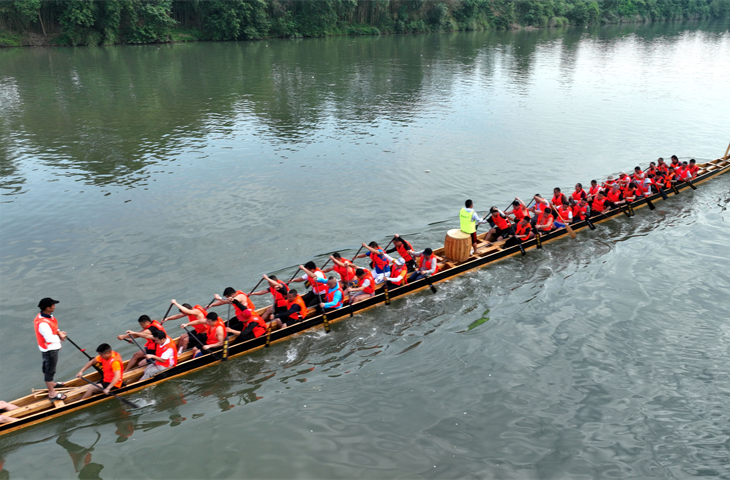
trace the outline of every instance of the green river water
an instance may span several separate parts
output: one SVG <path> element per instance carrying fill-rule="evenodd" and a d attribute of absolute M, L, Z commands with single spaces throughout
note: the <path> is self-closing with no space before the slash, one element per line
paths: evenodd
<path fill-rule="evenodd" d="M 144 313 L 159 319 L 171 299 L 203 304 L 228 285 L 248 292 L 264 272 L 291 276 L 293 266 L 338 250 L 352 255 L 362 241 L 386 242 L 394 232 L 408 237 L 417 249 L 440 246 L 466 198 L 473 198 L 479 212 L 558 187 L 566 188 L 672 155 L 706 161 L 722 156 L 730 140 L 730 34 L 727 23 L 669 23 L 581 29 L 86 48 L 0 49 L 0 400 L 11 400 L 43 386 L 32 323 L 40 297 L 60 298 L 56 313 L 63 330 L 89 350 L 108 341 L 127 359 L 135 348 L 115 339 Z M 329 336 L 318 330 L 129 396 L 143 408 L 127 411 L 114 400 L 0 438 L 0 478 L 482 478 L 537 479 L 730 477 L 730 325 L 730 221 L 730 176 L 717 178 L 628 219 L 622 216 L 588 231 L 444 283 L 435 296 L 427 290 L 337 323 Z M 57 380 L 72 378 L 85 359 L 69 344 L 61 351 Z M 489 321 L 467 329 L 485 315 Z"/>

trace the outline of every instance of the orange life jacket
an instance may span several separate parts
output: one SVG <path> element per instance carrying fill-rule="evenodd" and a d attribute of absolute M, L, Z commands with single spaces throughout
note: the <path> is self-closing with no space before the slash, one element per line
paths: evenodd
<path fill-rule="evenodd" d="M 253 328 L 252 332 L 255 338 L 257 338 L 264 334 L 267 330 L 267 326 L 265 321 L 258 315 L 252 314 L 248 320 L 243 326 L 244 329 L 248 327 L 250 323 L 256 323 L 257 325 Z"/>
<path fill-rule="evenodd" d="M 501 230 L 506 230 L 510 228 L 511 222 L 507 219 L 502 217 L 501 214 L 497 213 L 497 214 L 492 216 L 492 218 L 494 222 L 496 227 Z"/>
<path fill-rule="evenodd" d="M 559 220 L 563 223 L 567 222 L 570 218 L 569 219 L 569 214 L 572 214 L 572 209 L 568 206 L 563 205 L 557 208 L 559 215 Z"/>
<path fill-rule="evenodd" d="M 694 166 L 689 166 L 689 168 L 688 169 L 693 179 L 694 178 L 695 178 L 700 167 L 695 164 Z"/>
<path fill-rule="evenodd" d="M 160 323 L 156 320 L 152 320 L 151 324 L 148 326 L 146 330 L 149 330 L 150 327 L 154 327 L 166 334 L 165 330 Z M 149 350 L 155 350 L 157 345 L 154 341 L 155 340 L 150 339 L 145 343 L 144 347 Z"/>
<path fill-rule="evenodd" d="M 390 269 L 390 263 L 384 253 L 384 249 L 378 248 L 379 253 L 375 254 L 369 251 L 367 254 L 373 262 L 378 272 L 382 273 Z"/>
<path fill-rule="evenodd" d="M 402 278 L 398 285 L 406 285 L 408 282 L 407 267 L 405 264 L 401 266 L 394 262 L 391 267 L 391 277 L 394 278 L 400 277 Z"/>
<path fill-rule="evenodd" d="M 340 308 L 343 304 L 344 294 L 341 288 L 338 286 L 333 289 L 328 289 L 325 296 L 326 303 L 331 303 L 334 299 L 335 293 L 339 291 L 341 294 L 340 301 L 331 307 L 329 308 Z"/>
<path fill-rule="evenodd" d="M 358 287 L 362 287 L 365 281 L 369 279 L 369 286 L 364 289 L 362 293 L 370 294 L 374 294 L 374 288 L 375 284 L 374 279 L 372 275 L 369 270 L 364 270 L 364 274 L 362 278 L 358 279 Z"/>
<path fill-rule="evenodd" d="M 168 336 L 166 337 L 167 343 L 162 345 L 156 344 L 156 348 L 155 355 L 161 358 L 163 354 L 169 350 L 173 351 L 172 357 L 165 362 L 155 360 L 155 364 L 161 367 L 166 368 L 174 367 L 177 364 L 178 354 L 176 346 L 172 339 Z"/>
<path fill-rule="evenodd" d="M 285 307 L 287 302 L 286 296 L 290 288 L 283 281 L 277 280 L 278 284 L 283 286 L 284 290 L 283 292 L 279 289 L 270 286 L 269 291 L 273 297 L 274 301 L 274 305 L 277 307 Z"/>
<path fill-rule="evenodd" d="M 528 236 L 531 230 L 531 226 L 529 222 L 528 221 L 526 225 L 521 222 L 515 225 L 515 231 L 516 235 L 520 237 L 524 236 Z"/>
<path fill-rule="evenodd" d="M 658 170 L 663 173 L 667 173 L 668 171 L 668 165 L 665 163 L 661 163 L 663 164 L 658 164 L 657 167 Z"/>
<path fill-rule="evenodd" d="M 580 201 L 583 198 L 587 198 L 587 196 L 586 191 L 581 188 L 582 189 L 578 191 L 574 191 L 571 195 L 573 199 L 574 199 L 576 203 Z"/>
<path fill-rule="evenodd" d="M 419 269 L 423 269 L 424 265 L 425 257 L 424 253 L 420 256 Z M 434 273 L 431 275 L 435 275 L 439 270 L 439 266 L 437 261 L 436 260 L 436 265 Z M 429 262 L 430 262 L 435 259 L 432 254 L 429 258 Z"/>
<path fill-rule="evenodd" d="M 599 192 L 601 188 L 599 185 L 594 185 L 596 186 L 591 186 L 589 190 L 589 195 L 595 198 L 595 197 Z"/>
<path fill-rule="evenodd" d="M 544 232 L 548 232 L 552 230 L 554 219 L 552 214 L 545 216 L 545 212 L 541 212 L 537 218 L 536 225 L 548 225 L 539 229 Z"/>
<path fill-rule="evenodd" d="M 574 219 L 584 220 L 586 218 L 587 214 L 588 206 L 581 207 L 580 205 L 575 205 L 573 209 L 573 213 Z"/>
<path fill-rule="evenodd" d="M 353 263 L 346 259 L 342 259 L 341 262 L 345 264 L 345 267 L 340 267 L 339 265 L 335 264 L 333 268 L 336 273 L 340 276 L 341 280 L 345 283 L 349 283 L 354 279 L 355 275 L 355 271 L 353 267 L 351 267 L 352 264 Z"/>
<path fill-rule="evenodd" d="M 413 249 L 409 242 L 402 239 L 399 241 L 403 242 L 399 245 L 396 245 L 396 249 L 399 255 L 407 262 L 413 260 L 408 251 Z"/>
<path fill-rule="evenodd" d="M 227 335 L 226 326 L 222 319 L 218 318 L 212 326 L 208 325 L 206 345 L 210 345 L 218 343 L 219 341 L 216 336 L 216 332 L 219 328 L 223 329 L 224 338 Z"/>
<path fill-rule="evenodd" d="M 665 181 L 665 187 L 668 189 L 672 187 L 672 180 L 676 180 L 676 174 L 672 171 L 671 171 L 666 174 L 664 179 Z"/>
<path fill-rule="evenodd" d="M 312 292 L 316 294 L 322 294 L 326 293 L 327 288 L 326 284 L 319 283 L 316 279 L 321 278 L 327 279 L 323 272 L 319 268 L 312 271 L 315 274 L 315 278 L 313 279 L 310 277 L 308 281 L 312 289 Z M 316 275 L 318 271 L 321 275 L 321 277 Z"/>
<path fill-rule="evenodd" d="M 52 315 L 50 318 L 44 317 L 39 313 L 34 320 L 34 328 L 38 344 L 44 351 L 48 348 L 49 344 L 46 342 L 44 337 L 40 334 L 39 329 L 41 323 L 45 323 L 49 325 L 53 334 L 58 336 L 58 324 L 56 319 Z"/>
<path fill-rule="evenodd" d="M 240 295 L 243 295 L 245 299 L 245 304 L 247 307 L 251 312 L 252 315 L 256 309 L 253 303 L 249 297 L 243 292 L 239 290 L 234 294 L 234 298 Z M 239 314 L 243 315 L 243 311 L 239 309 L 239 307 L 234 304 L 235 312 L 236 310 L 236 316 L 239 317 L 239 321 L 240 319 Z"/>
<path fill-rule="evenodd" d="M 95 359 L 96 363 L 100 363 L 102 366 L 103 375 L 102 380 L 107 383 L 111 382 L 113 379 L 116 371 L 123 372 L 123 362 L 119 353 L 112 351 L 111 357 L 107 360 L 103 359 L 99 354 Z M 119 388 L 123 385 L 121 376 L 117 383 L 112 386 L 118 388 Z"/>
<path fill-rule="evenodd" d="M 513 209 L 513 213 L 515 217 L 516 220 L 519 221 L 523 218 L 527 216 L 529 217 L 529 215 L 526 208 L 522 205 L 519 206 L 514 208 Z"/>
<path fill-rule="evenodd" d="M 300 311 L 292 314 L 288 317 L 294 322 L 297 322 L 305 319 L 307 315 L 308 310 L 306 305 L 301 296 L 302 295 L 298 295 L 293 301 L 287 301 L 287 309 L 291 308 L 295 304 L 299 305 Z"/>
<path fill-rule="evenodd" d="M 592 209 L 597 212 L 602 213 L 605 209 L 605 204 L 607 200 L 605 197 L 604 198 L 599 200 L 598 198 L 594 199 L 592 205 Z"/>
<path fill-rule="evenodd" d="M 203 333 L 207 332 L 207 325 L 204 323 L 194 325 L 195 331 L 199 333 Z M 203 318 L 207 317 L 207 312 L 204 308 L 199 305 L 195 305 L 192 310 L 199 310 L 203 314 Z M 189 322 L 192 322 L 198 320 L 195 315 L 188 315 Z"/>
<path fill-rule="evenodd" d="M 621 193 L 620 189 L 618 190 L 611 189 L 606 195 L 606 198 L 612 203 L 616 203 L 620 201 L 621 199 Z"/>

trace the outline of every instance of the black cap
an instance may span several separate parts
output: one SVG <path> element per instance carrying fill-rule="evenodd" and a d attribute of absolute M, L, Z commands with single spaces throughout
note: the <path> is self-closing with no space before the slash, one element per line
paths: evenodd
<path fill-rule="evenodd" d="M 55 300 L 49 297 L 44 297 L 46 298 L 41 299 L 38 305 L 38 307 L 42 310 L 43 310 L 52 306 L 53 305 L 60 303 L 58 300 Z"/>

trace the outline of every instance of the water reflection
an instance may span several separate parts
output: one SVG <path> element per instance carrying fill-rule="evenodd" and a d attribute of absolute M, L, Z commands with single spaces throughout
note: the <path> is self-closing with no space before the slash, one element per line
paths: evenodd
<path fill-rule="evenodd" d="M 57 438 L 56 443 L 64 449 L 70 457 L 79 479 L 85 479 L 87 480 L 100 479 L 101 470 L 105 467 L 97 463 L 92 462 L 92 453 L 96 445 L 101 438 L 101 434 L 97 433 L 97 438 L 90 447 L 84 447 L 68 440 L 72 434 L 64 433 Z"/>

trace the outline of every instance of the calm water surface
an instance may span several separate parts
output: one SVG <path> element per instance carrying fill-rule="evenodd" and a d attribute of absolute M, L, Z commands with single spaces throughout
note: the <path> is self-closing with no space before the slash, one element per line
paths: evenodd
<path fill-rule="evenodd" d="M 56 316 L 74 340 L 90 349 L 108 341 L 127 358 L 135 349 L 113 337 L 134 326 L 140 313 L 161 317 L 170 298 L 201 304 L 228 285 L 249 291 L 262 273 L 292 274 L 292 266 L 337 250 L 353 253 L 361 241 L 385 241 L 394 231 L 408 236 L 417 248 L 440 245 L 465 198 L 474 198 L 478 210 L 604 176 L 671 154 L 706 161 L 722 155 L 728 143 L 727 114 L 730 109 L 730 35 L 726 24 L 709 23 L 541 31 L 98 48 L 16 49 L 0 51 L 0 399 L 11 400 L 43 385 L 31 321 L 41 296 L 60 298 Z M 624 217 L 527 254 L 442 284 L 435 296 L 426 291 L 336 324 L 329 336 L 317 331 L 132 395 L 144 408 L 127 412 L 113 401 L 0 438 L 0 478 L 565 478 L 685 478 L 698 475 L 730 478 L 729 322 L 730 177 L 715 180 L 628 219 Z M 61 352 L 58 379 L 72 377 L 85 359 L 69 345 Z M 488 310 L 489 321 L 467 331 Z"/>

